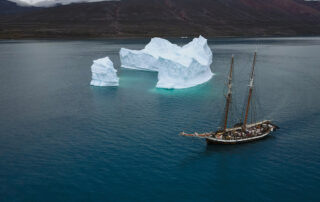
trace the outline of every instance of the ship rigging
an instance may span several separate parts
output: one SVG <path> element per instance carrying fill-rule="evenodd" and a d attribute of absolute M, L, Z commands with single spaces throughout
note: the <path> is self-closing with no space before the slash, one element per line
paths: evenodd
<path fill-rule="evenodd" d="M 183 132 L 179 135 L 185 136 L 202 138 L 206 139 L 208 144 L 235 144 L 249 142 L 261 139 L 265 137 L 275 130 L 279 128 L 269 120 L 265 120 L 253 123 L 248 124 L 248 120 L 250 105 L 251 104 L 254 87 L 254 73 L 256 61 L 257 54 L 255 51 L 251 70 L 249 82 L 249 88 L 244 118 L 242 124 L 241 122 L 236 124 L 231 128 L 227 128 L 228 121 L 231 101 L 232 99 L 232 91 L 234 63 L 234 56 L 232 56 L 227 85 L 228 89 L 226 97 L 226 101 L 225 105 L 223 125 L 220 130 L 199 134 L 200 133 L 187 134 Z"/>

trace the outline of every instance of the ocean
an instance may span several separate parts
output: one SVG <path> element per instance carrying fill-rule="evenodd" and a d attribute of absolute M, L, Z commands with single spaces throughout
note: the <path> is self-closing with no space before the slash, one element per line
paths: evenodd
<path fill-rule="evenodd" d="M 176 90 L 156 89 L 157 73 L 131 70 L 120 68 L 119 48 L 141 49 L 150 39 L 71 40 L 0 40 L 0 201 L 273 201 L 320 201 L 320 41 L 320 37 L 297 37 L 293 38 L 234 38 L 208 39 L 213 53 L 212 70 L 215 74 L 209 82 L 188 89 Z M 238 145 L 209 145 L 203 140 L 178 136 L 180 132 L 203 132 L 215 130 L 221 125 L 225 101 L 224 93 L 232 53 L 235 58 L 233 113 L 229 126 L 240 117 L 247 91 L 248 81 L 254 50 L 258 51 L 255 86 L 256 108 L 254 118 L 259 119 L 270 119 L 281 128 L 267 138 L 256 142 Z M 90 68 L 93 59 L 109 56 L 118 70 L 121 84 L 117 87 L 94 87 L 89 85 L 91 78 Z M 172 42 L 182 45 L 192 39 L 170 38 Z"/>

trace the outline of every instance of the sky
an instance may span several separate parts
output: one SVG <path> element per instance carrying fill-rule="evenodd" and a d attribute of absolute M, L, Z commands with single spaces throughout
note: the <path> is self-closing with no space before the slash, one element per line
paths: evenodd
<path fill-rule="evenodd" d="M 20 5 L 25 6 L 31 6 L 44 7 L 48 7 L 53 6 L 57 4 L 62 4 L 64 5 L 77 2 L 91 2 L 108 1 L 113 1 L 111 0 L 10 0 L 8 1 L 14 2 Z"/>

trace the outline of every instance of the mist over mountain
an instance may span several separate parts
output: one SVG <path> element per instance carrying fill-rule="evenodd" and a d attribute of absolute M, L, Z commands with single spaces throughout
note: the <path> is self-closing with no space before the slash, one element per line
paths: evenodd
<path fill-rule="evenodd" d="M 21 6 L 26 6 L 43 7 L 52 7 L 58 5 L 65 5 L 75 3 L 89 3 L 93 2 L 110 1 L 121 1 L 119 0 L 8 0 L 8 1 L 14 2 Z"/>
<path fill-rule="evenodd" d="M 38 9 L 37 8 L 31 7 L 25 7 L 21 6 L 16 3 L 10 1 L 4 0 L 0 0 L 0 16 L 3 15 L 8 14 L 19 13 L 34 10 Z"/>
<path fill-rule="evenodd" d="M 90 3 L 75 3 L 67 5 L 60 5 L 53 7 L 36 9 L 30 8 L 26 11 L 19 10 L 24 7 L 17 6 L 15 11 L 4 14 L 2 5 L 8 5 L 8 1 L 0 0 L 0 38 L 75 38 L 80 37 L 89 38 L 122 37 L 181 36 L 192 36 L 203 35 L 208 37 L 225 36 L 296 36 L 300 35 L 309 36 L 320 35 L 320 1 L 290 0 L 131 0 L 109 1 Z M 14 3 L 10 2 L 9 8 Z"/>

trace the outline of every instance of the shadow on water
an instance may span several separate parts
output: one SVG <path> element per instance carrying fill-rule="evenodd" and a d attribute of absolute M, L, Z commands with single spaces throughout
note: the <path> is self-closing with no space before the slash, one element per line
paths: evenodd
<path fill-rule="evenodd" d="M 186 166 L 191 165 L 195 162 L 201 159 L 206 158 L 210 158 L 214 156 L 235 155 L 239 155 L 240 152 L 250 151 L 250 147 L 254 151 L 258 145 L 259 146 L 264 143 L 272 141 L 276 141 L 277 137 L 277 132 L 273 132 L 272 134 L 262 139 L 256 141 L 238 144 L 223 145 L 221 144 L 207 144 L 204 140 L 200 140 L 198 141 L 203 141 L 204 146 L 202 151 L 197 152 L 195 151 L 189 156 L 183 159 L 180 165 L 181 166 Z"/>
<path fill-rule="evenodd" d="M 240 152 L 244 152 L 252 150 L 255 151 L 256 147 L 260 147 L 262 143 L 263 144 L 269 144 L 276 145 L 280 143 L 286 142 L 287 143 L 291 143 L 298 139 L 305 139 L 307 134 L 297 136 L 295 135 L 287 135 L 295 131 L 295 134 L 300 134 L 308 128 L 313 127 L 319 118 L 320 114 L 319 113 L 315 113 L 310 116 L 305 117 L 301 117 L 298 119 L 287 121 L 281 122 L 279 123 L 280 129 L 274 132 L 270 135 L 262 139 L 255 141 L 246 143 L 231 145 L 207 144 L 203 140 L 203 144 L 206 144 L 202 151 L 197 152 L 195 151 L 190 155 L 183 159 L 180 166 L 185 166 L 190 165 L 199 160 L 207 157 L 210 158 L 213 156 L 234 155 L 239 155 Z M 293 127 L 292 123 L 296 124 Z"/>
<path fill-rule="evenodd" d="M 221 153 L 221 152 L 225 153 L 236 154 L 237 151 L 249 145 L 261 144 L 260 143 L 265 141 L 269 141 L 276 138 L 274 134 L 276 133 L 272 133 L 272 134 L 267 136 L 262 139 L 259 139 L 255 141 L 245 143 L 237 144 L 222 145 L 220 144 L 207 144 L 205 152 L 209 153 L 207 154 L 214 153 Z"/>
<path fill-rule="evenodd" d="M 102 87 L 94 86 L 90 86 L 90 89 L 92 93 L 96 96 L 106 96 L 115 95 L 117 93 L 118 89 L 118 87 L 116 86 L 108 86 Z"/>

